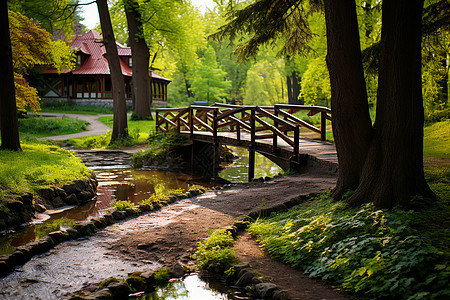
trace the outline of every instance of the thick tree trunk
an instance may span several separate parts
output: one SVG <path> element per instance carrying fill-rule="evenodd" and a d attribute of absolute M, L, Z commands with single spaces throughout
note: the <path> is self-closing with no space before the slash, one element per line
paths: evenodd
<path fill-rule="evenodd" d="M 361 55 L 356 9 L 354 0 L 325 0 L 325 16 L 326 20 L 328 53 L 326 58 L 330 76 L 331 92 L 332 126 L 338 156 L 339 170 L 337 185 L 333 192 L 334 199 L 339 199 L 347 190 L 355 190 L 360 182 L 360 178 L 372 135 L 372 131 Z"/>
<path fill-rule="evenodd" d="M 3 84 L 2 89 L 0 92 L 0 117 L 1 139 L 1 145 L 0 149 L 6 149 L 16 151 L 20 151 L 21 149 L 19 137 L 18 120 L 15 95 L 14 74 L 12 60 L 12 54 L 10 37 L 8 17 L 7 1 L 1 1 L 0 6 L 0 65 L 2 66 L 2 70 L 0 73 L 0 80 Z"/>
<path fill-rule="evenodd" d="M 106 49 L 106 55 L 110 71 L 112 85 L 113 99 L 113 111 L 114 115 L 113 120 L 113 128 L 111 142 L 124 139 L 128 136 L 127 127 L 127 113 L 125 95 L 125 87 L 124 80 L 120 64 L 118 53 L 107 4 L 107 0 L 96 0 L 98 8 L 104 44 Z"/>
<path fill-rule="evenodd" d="M 408 206 L 412 196 L 418 195 L 428 197 L 434 197 L 425 180 L 423 169 L 423 105 L 421 85 L 421 29 L 423 1 L 396 0 L 398 1 L 384 1 L 382 9 L 382 31 L 379 76 L 376 120 L 374 126 L 374 136 L 363 172 L 362 181 L 355 193 L 348 201 L 355 205 L 365 202 L 373 202 L 377 207 L 388 208 L 398 205 Z"/>
<path fill-rule="evenodd" d="M 149 56 L 150 58 L 149 50 L 143 35 L 143 28 L 141 20 L 141 15 L 138 9 L 138 4 L 133 0 L 127 0 L 125 4 L 125 9 L 128 26 L 129 36 L 129 40 L 132 52 L 133 66 L 132 64 L 134 86 L 133 86 L 135 98 L 135 105 L 134 109 L 139 119 L 151 119 L 151 111 L 150 109 L 152 100 L 151 97 L 151 89 L 149 73 Z"/>

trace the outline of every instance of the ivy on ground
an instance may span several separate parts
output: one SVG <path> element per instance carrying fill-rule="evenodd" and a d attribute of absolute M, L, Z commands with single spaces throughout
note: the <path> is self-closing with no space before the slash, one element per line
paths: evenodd
<path fill-rule="evenodd" d="M 367 204 L 357 208 L 349 208 L 344 202 L 334 202 L 328 194 L 323 194 L 284 213 L 274 214 L 269 218 L 258 220 L 249 226 L 249 231 L 257 237 L 273 257 L 281 259 L 292 266 L 300 268 L 313 277 L 318 277 L 342 285 L 346 290 L 368 298 L 421 299 L 438 299 L 450 297 L 450 268 L 443 253 L 413 234 L 408 225 L 414 212 L 397 209 L 388 211 L 376 210 L 373 205 Z"/>

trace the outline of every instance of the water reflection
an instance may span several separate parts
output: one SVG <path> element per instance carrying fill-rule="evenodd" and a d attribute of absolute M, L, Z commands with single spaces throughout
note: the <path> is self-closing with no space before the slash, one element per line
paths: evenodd
<path fill-rule="evenodd" d="M 249 159 L 248 154 L 248 150 L 243 148 L 228 146 L 227 147 L 234 153 L 239 157 L 236 161 L 229 165 L 225 165 L 225 169 L 220 172 L 218 176 L 231 182 L 248 182 L 248 163 Z M 264 156 L 256 152 L 255 159 L 255 178 L 263 177 L 267 176 L 272 177 L 279 174 L 284 172 L 280 167 Z"/>
<path fill-rule="evenodd" d="M 46 212 L 50 217 L 44 220 L 37 219 L 34 223 L 22 229 L 10 234 L 0 236 L 0 255 L 12 253 L 19 246 L 35 240 L 55 230 L 59 230 L 61 226 L 70 226 L 76 221 L 86 220 L 91 217 L 96 217 L 100 215 L 102 209 L 111 207 L 114 200 L 129 200 L 134 203 L 138 203 L 155 193 L 155 189 L 170 190 L 181 189 L 183 192 L 188 190 L 190 184 L 198 184 L 207 187 L 213 186 L 207 179 L 191 176 L 186 174 L 157 170 L 103 169 L 96 174 L 99 184 L 97 192 L 98 197 L 96 201 L 92 201 L 76 207 L 66 207 L 62 209 L 47 211 Z"/>
<path fill-rule="evenodd" d="M 226 286 L 216 279 L 212 280 L 205 278 L 200 278 L 198 274 L 190 274 L 181 280 L 170 283 L 165 287 L 161 288 L 150 294 L 145 295 L 137 299 L 148 300 L 199 300 L 197 299 L 206 300 L 215 300 L 238 299 L 250 299 L 245 296 L 245 291 L 243 291 L 243 295 L 241 295 L 241 291 L 236 290 Z"/>

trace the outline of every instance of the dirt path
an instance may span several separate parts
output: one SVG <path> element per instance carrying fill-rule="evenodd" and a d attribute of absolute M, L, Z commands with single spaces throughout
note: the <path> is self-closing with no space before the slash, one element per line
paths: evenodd
<path fill-rule="evenodd" d="M 184 265 L 192 263 L 190 257 L 199 241 L 207 237 L 208 232 L 231 225 L 236 218 L 242 215 L 248 215 L 263 208 L 279 207 L 297 197 L 331 188 L 335 183 L 335 176 L 324 172 L 316 171 L 311 173 L 294 176 L 285 176 L 262 182 L 237 184 L 217 191 L 208 192 L 200 196 L 183 200 L 165 207 L 160 210 L 109 226 L 92 237 L 60 244 L 50 252 L 41 256 L 35 257 L 15 272 L 0 280 L 0 299 L 30 299 L 30 294 L 35 299 L 60 299 L 78 290 L 82 290 L 109 277 L 123 277 L 129 272 L 140 271 L 178 264 Z M 236 243 L 237 254 L 242 260 L 250 263 L 256 270 L 288 291 L 293 299 L 346 299 L 330 287 L 307 277 L 301 273 L 263 255 L 254 241 L 245 236 Z"/>

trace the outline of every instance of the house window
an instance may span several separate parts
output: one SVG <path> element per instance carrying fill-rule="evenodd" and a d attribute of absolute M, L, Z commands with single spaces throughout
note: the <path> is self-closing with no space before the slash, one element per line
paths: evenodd
<path fill-rule="evenodd" d="M 112 88 L 111 79 L 109 78 L 105 78 L 104 81 L 104 98 L 112 98 Z"/>
<path fill-rule="evenodd" d="M 132 57 L 129 57 L 129 67 L 132 67 Z"/>
<path fill-rule="evenodd" d="M 81 64 L 81 54 L 78 54 L 77 57 L 77 66 L 80 66 Z"/>

